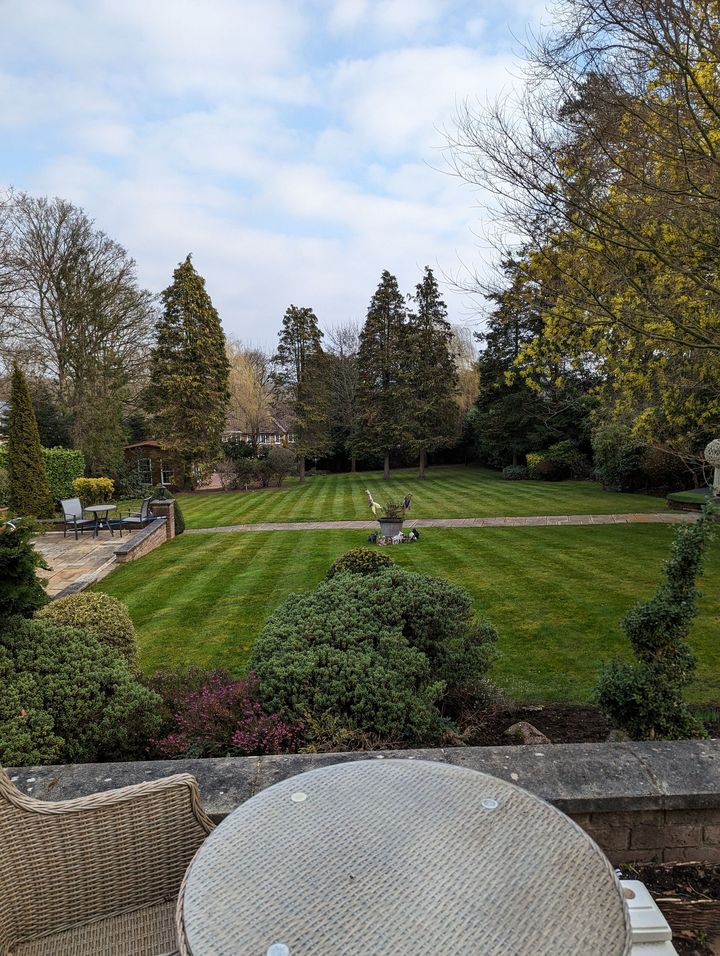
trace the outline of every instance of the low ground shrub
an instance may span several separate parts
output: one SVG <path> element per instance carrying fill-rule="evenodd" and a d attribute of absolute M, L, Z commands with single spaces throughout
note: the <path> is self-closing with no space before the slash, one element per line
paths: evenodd
<path fill-rule="evenodd" d="M 525 466 L 519 465 L 503 466 L 502 473 L 502 478 L 505 480 L 524 480 L 528 478 L 528 468 Z"/>
<path fill-rule="evenodd" d="M 386 555 L 379 551 L 361 547 L 352 549 L 335 560 L 326 574 L 327 581 L 339 573 L 346 572 L 357 574 L 373 574 L 394 564 L 392 560 Z"/>
<path fill-rule="evenodd" d="M 394 566 L 372 574 L 337 573 L 312 592 L 292 595 L 273 613 L 253 647 L 250 668 L 258 677 L 260 699 L 267 710 L 290 722 L 321 721 L 328 713 L 336 716 L 341 727 L 398 742 L 428 744 L 440 740 L 450 725 L 444 707 L 449 695 L 480 682 L 493 659 L 496 634 L 492 626 L 474 621 L 470 596 L 464 589 L 439 578 L 407 572 Z"/>
<path fill-rule="evenodd" d="M 112 501 L 114 495 L 115 487 L 113 480 L 106 477 L 98 477 L 96 478 L 76 478 L 72 483 L 73 492 L 81 501 L 83 507 L 93 504 L 98 504 Z"/>
<path fill-rule="evenodd" d="M 590 466 L 587 458 L 572 440 L 565 440 L 538 452 L 531 452 L 526 455 L 528 475 L 532 479 L 555 481 L 588 477 L 590 473 Z"/>
<path fill-rule="evenodd" d="M 106 594 L 87 591 L 53 601 L 37 613 L 36 617 L 60 625 L 65 625 L 77 628 L 90 634 L 107 647 L 123 656 L 133 668 L 137 663 L 137 635 L 126 605 L 116 598 Z"/>
<path fill-rule="evenodd" d="M 162 695 L 167 717 L 164 736 L 154 742 L 158 755 L 166 757 L 202 757 L 293 752 L 297 750 L 301 728 L 290 724 L 267 712 L 260 702 L 256 678 L 251 673 L 246 680 L 240 680 L 221 670 L 209 672 L 195 668 L 182 672 L 159 673 L 148 683 Z"/>
<path fill-rule="evenodd" d="M 26 620 L 15 616 L 0 632 L 0 742 L 0 765 L 23 765 L 137 759 L 147 755 L 147 741 L 158 733 L 161 723 L 161 699 L 133 676 L 126 661 L 86 632 L 38 619 Z"/>

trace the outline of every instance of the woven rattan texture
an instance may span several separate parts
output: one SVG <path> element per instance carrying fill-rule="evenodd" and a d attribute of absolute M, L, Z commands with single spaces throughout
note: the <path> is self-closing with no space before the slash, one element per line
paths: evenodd
<path fill-rule="evenodd" d="M 61 934 L 45 937 L 17 947 L 12 950 L 12 956 L 56 956 L 61 953 L 65 956 L 136 956 L 154 956 L 177 953 L 174 919 L 175 902 L 173 901 L 114 917 L 71 930 Z"/>
<path fill-rule="evenodd" d="M 476 771 L 423 761 L 375 760 L 335 766 L 299 775 L 263 791 L 231 814 L 205 843 L 192 863 L 179 901 L 180 951 L 195 956 L 251 956 L 267 953 L 274 944 L 284 944 L 290 956 L 450 956 L 456 954 L 486 956 L 619 956 L 630 952 L 630 929 L 620 887 L 606 858 L 588 836 L 559 811 L 517 787 Z"/>
<path fill-rule="evenodd" d="M 164 902 L 175 902 L 185 870 L 194 854 L 213 826 L 200 806 L 196 781 L 186 774 L 68 801 L 42 802 L 20 793 L 0 770 L 0 953 L 37 951 L 19 947 L 47 935 L 55 940 L 36 952 L 66 956 L 93 951 L 77 947 L 72 940 L 88 938 L 87 933 L 108 933 L 115 924 L 128 940 L 134 920 L 138 933 L 157 937 L 157 949 L 138 948 L 137 953 L 165 953 L 176 945 L 167 935 L 167 919 L 145 911 Z M 132 953 L 122 941 L 114 948 L 95 949 L 95 953 Z M 80 930 L 88 924 L 105 919 L 106 926 Z M 128 917 L 112 924 L 106 921 L 124 914 Z"/>

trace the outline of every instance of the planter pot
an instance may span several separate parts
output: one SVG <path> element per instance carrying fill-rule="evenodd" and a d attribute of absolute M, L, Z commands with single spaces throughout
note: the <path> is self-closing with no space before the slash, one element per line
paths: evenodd
<path fill-rule="evenodd" d="M 403 524 L 403 518 L 384 518 L 382 519 L 378 519 L 382 535 L 386 537 L 392 537 L 398 534 L 402 530 Z"/>

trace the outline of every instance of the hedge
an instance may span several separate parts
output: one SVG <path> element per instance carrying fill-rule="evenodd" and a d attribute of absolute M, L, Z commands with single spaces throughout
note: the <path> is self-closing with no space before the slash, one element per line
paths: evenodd
<path fill-rule="evenodd" d="M 59 447 L 43 448 L 42 451 L 52 495 L 55 500 L 74 497 L 72 484 L 75 479 L 84 475 L 85 469 L 84 457 L 81 451 Z M 0 469 L 8 470 L 8 454 L 7 445 L 0 445 Z"/>

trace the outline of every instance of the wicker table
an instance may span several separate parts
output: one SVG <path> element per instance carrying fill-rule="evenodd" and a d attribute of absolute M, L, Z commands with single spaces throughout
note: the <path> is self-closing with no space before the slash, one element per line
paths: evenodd
<path fill-rule="evenodd" d="M 630 953 L 630 928 L 621 890 L 608 861 L 587 835 L 559 811 L 517 787 L 487 775 L 441 763 L 407 760 L 374 759 L 326 767 L 287 779 L 256 795 L 228 816 L 202 846 L 189 869 L 178 904 L 180 953 L 196 956 L 492 956 L 617 956 Z"/>

